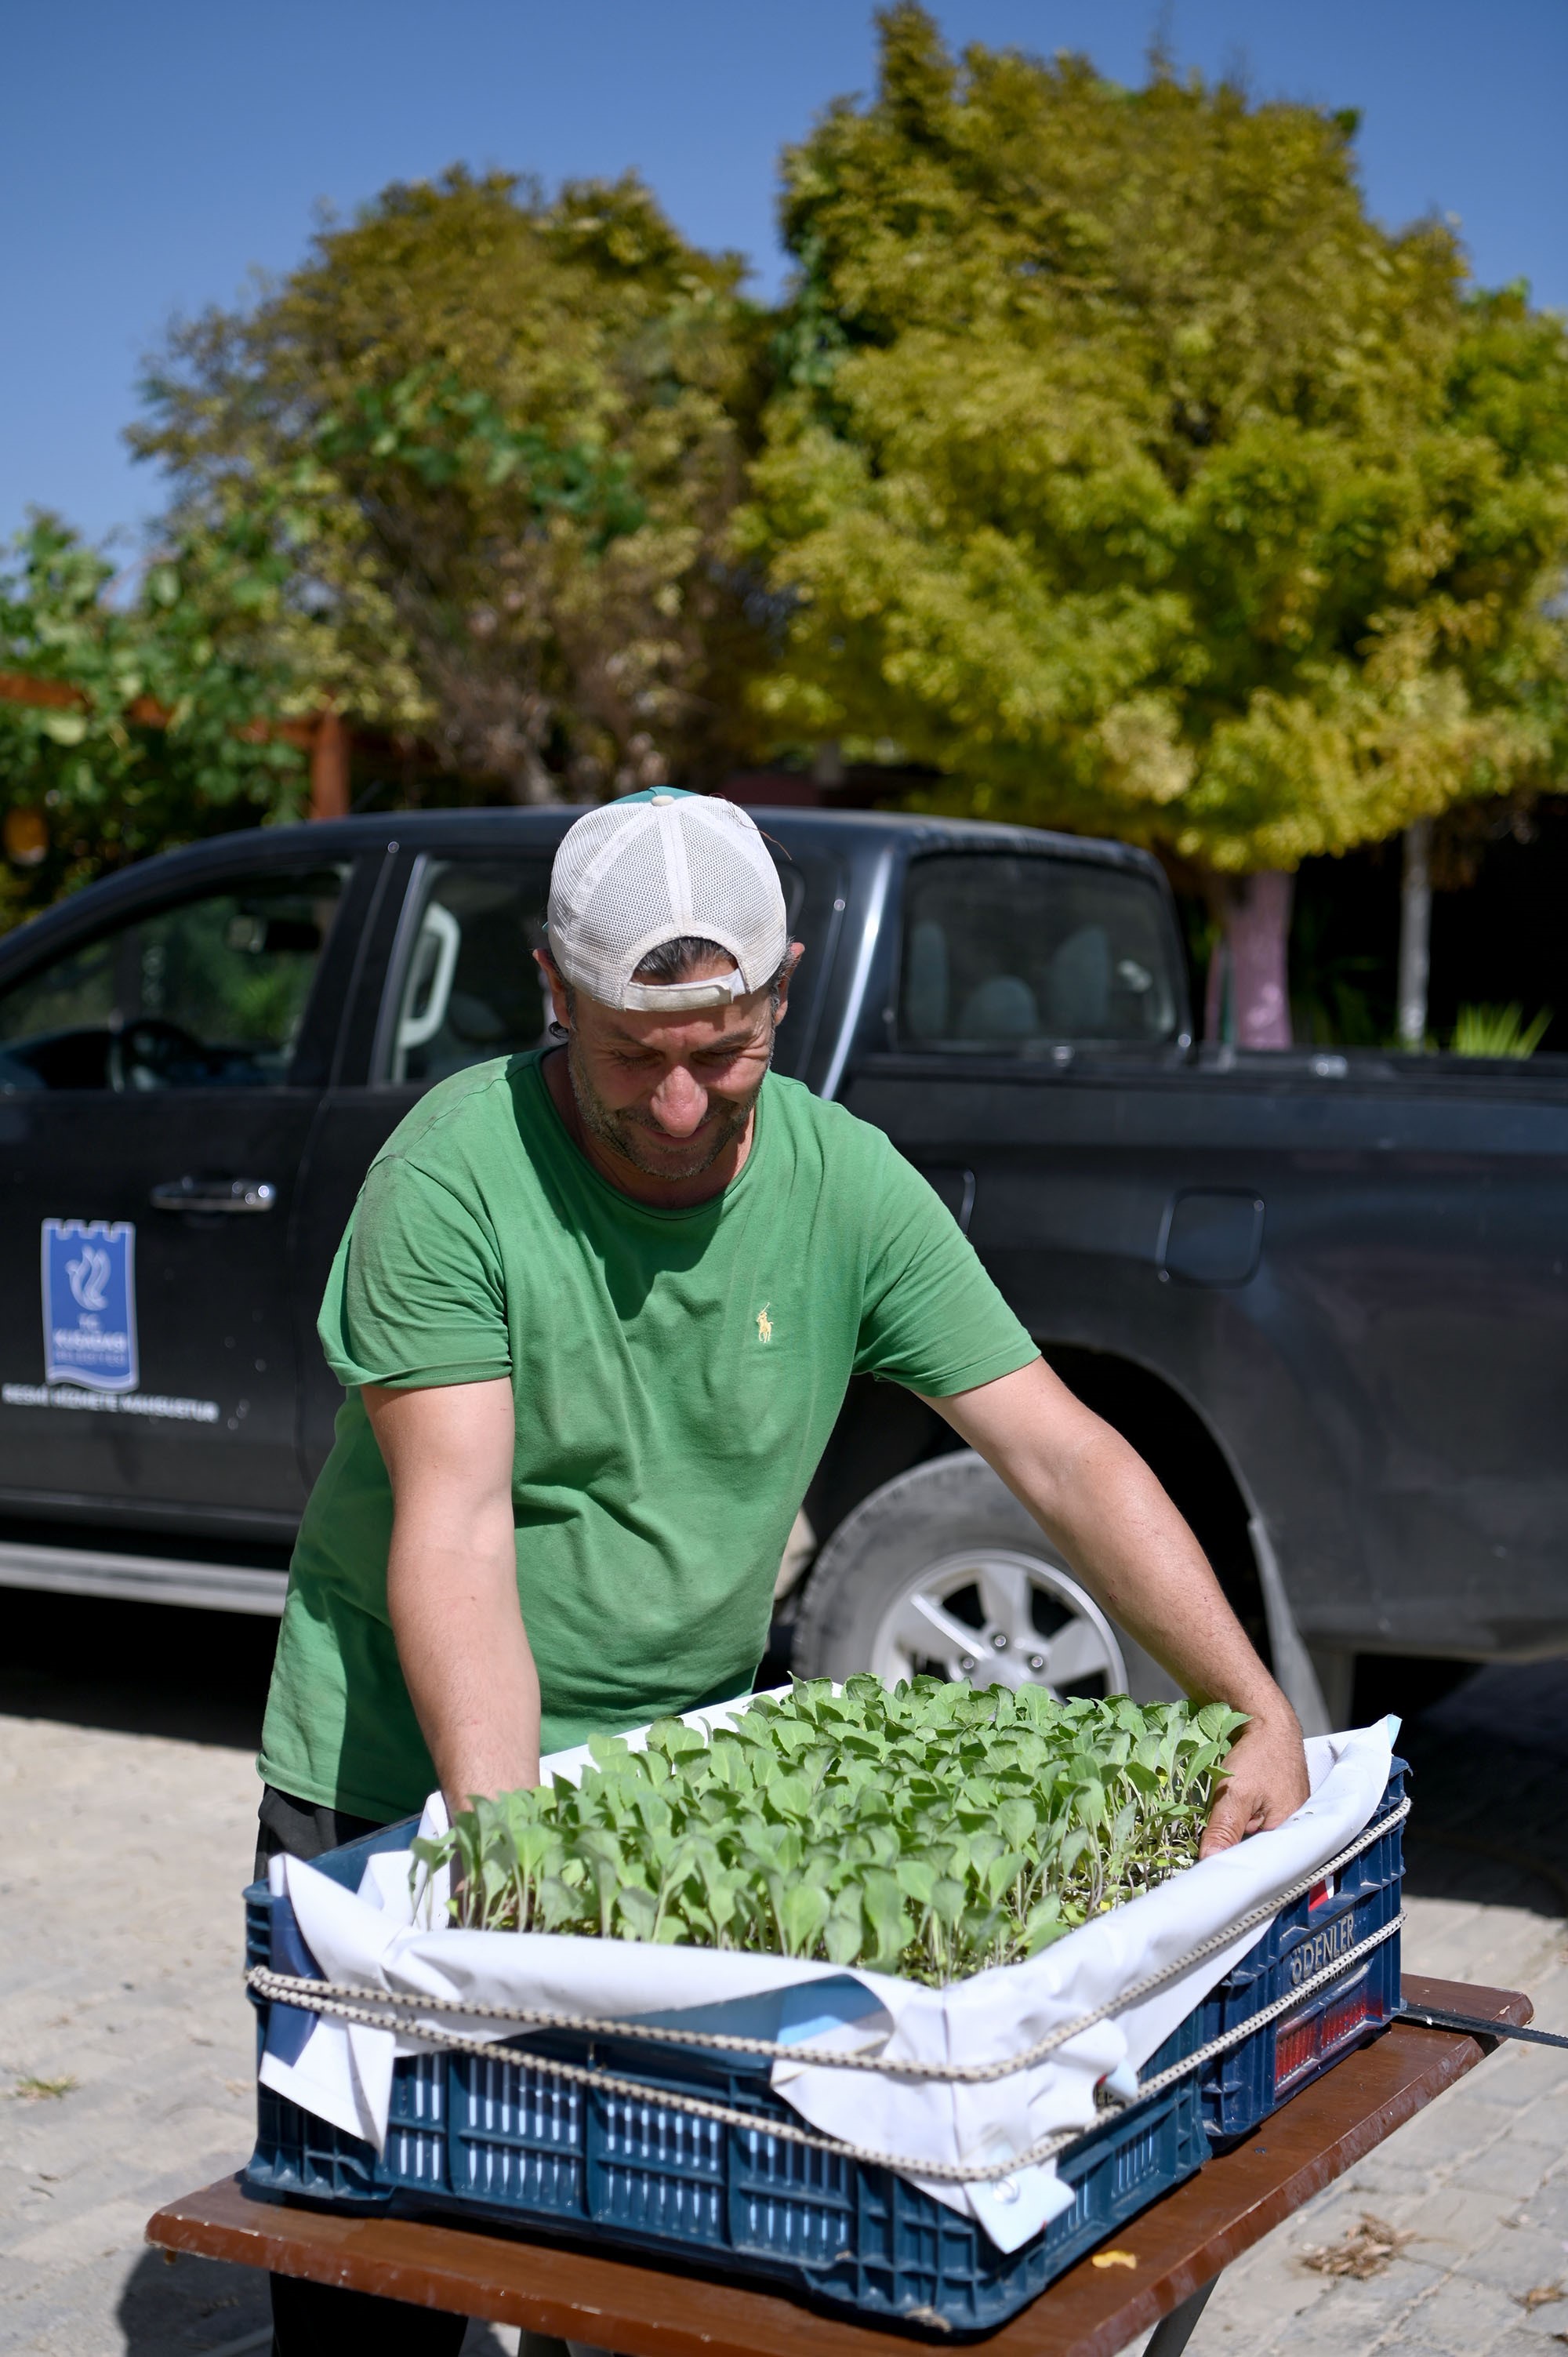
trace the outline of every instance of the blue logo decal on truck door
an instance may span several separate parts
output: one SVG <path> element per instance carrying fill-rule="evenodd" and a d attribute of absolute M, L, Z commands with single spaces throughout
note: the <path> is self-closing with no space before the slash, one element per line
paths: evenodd
<path fill-rule="evenodd" d="M 42 1287 L 47 1383 L 65 1382 L 104 1392 L 134 1391 L 138 1378 L 134 1284 L 134 1228 L 132 1222 L 47 1219 L 42 1223 Z"/>

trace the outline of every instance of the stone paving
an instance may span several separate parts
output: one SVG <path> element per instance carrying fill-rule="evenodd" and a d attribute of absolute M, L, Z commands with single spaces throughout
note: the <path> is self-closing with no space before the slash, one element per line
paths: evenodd
<path fill-rule="evenodd" d="M 12 1598 L 7 1667 L 0 1674 L 0 2350 L 40 2357 L 234 2357 L 267 2346 L 264 2286 L 251 2272 L 184 2258 L 170 2267 L 141 2242 L 145 2218 L 163 2201 L 231 2169 L 248 2147 L 252 2111 L 250 2015 L 235 1986 L 239 1892 L 253 1835 L 253 1749 L 267 1633 L 251 1623 L 214 1631 L 199 1617 Z M 1568 2253 L 1568 2054 L 1517 2048 L 1498 2053 L 1231 2271 L 1212 2299 L 1193 2343 L 1195 2357 L 1263 2357 L 1288 2343 L 1321 2357 L 1370 2357 L 1381 2352 L 1545 2357 L 1567 2337 Z M 1412 1970 L 1530 1988 L 1543 2026 L 1568 2028 L 1568 1847 L 1556 1824 L 1568 1751 L 1568 1665 L 1487 1674 L 1409 1731 L 1418 1799 L 1405 1959 Z M 1316 2274 L 1304 2263 L 1312 2245 L 1334 2247 L 1369 2213 L 1411 2239 L 1368 2281 Z M 474 2325 L 466 2357 L 502 2357 L 517 2335 Z"/>
<path fill-rule="evenodd" d="M 1193 2340 L 1194 2357 L 1262 2357 L 1309 2349 L 1313 2357 L 1545 2357 L 1568 2340 L 1568 2051 L 1506 2045 L 1227 2273 L 1208 2304 Z M 1568 1941 L 1564 1937 L 1568 1845 L 1560 1817 L 1568 1790 L 1568 1665 L 1487 1673 L 1410 1728 L 1402 1744 L 1414 1767 L 1405 1969 L 1450 1979 L 1527 1988 L 1535 1998 L 1539 2026 L 1568 2032 Z M 1369 2280 L 1325 2275 L 1305 2264 L 1309 2252 L 1339 2246 L 1367 2214 L 1412 2238 Z"/>
<path fill-rule="evenodd" d="M 248 2151 L 253 2130 L 253 2035 L 236 1975 L 240 1888 L 249 1873 L 258 1789 L 252 1764 L 270 1633 L 264 1624 L 211 1625 L 203 1617 L 7 1597 L 8 1657 L 0 1679 L 0 2351 L 48 2357 L 233 2357 L 269 2346 L 265 2282 L 252 2271 L 182 2257 L 172 2266 L 143 2243 L 145 2220 L 161 2202 L 231 2170 Z M 471 2327 L 465 2357 L 501 2357 L 517 2337 Z M 83 1628 L 90 1629 L 85 1675 L 37 1665 L 84 1660 Z"/>

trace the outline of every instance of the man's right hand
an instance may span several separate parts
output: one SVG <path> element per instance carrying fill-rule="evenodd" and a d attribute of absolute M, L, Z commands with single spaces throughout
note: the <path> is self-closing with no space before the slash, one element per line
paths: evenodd
<path fill-rule="evenodd" d="M 403 1675 L 450 1812 L 465 1809 L 472 1798 L 538 1783 L 541 1710 L 538 1679 L 518 1598 L 512 1501 L 515 1409 L 510 1382 L 502 1380 L 401 1391 L 366 1385 L 361 1396 L 389 1474 L 395 1511 L 387 1578 L 389 1613 Z"/>
<path fill-rule="evenodd" d="M 1254 1715 L 1235 1739 L 1222 1770 L 1200 1846 L 1199 1857 L 1211 1857 L 1256 1833 L 1280 1825 L 1311 1796 L 1299 1722 L 1281 1696 L 1281 1709 L 1273 1716 Z"/>

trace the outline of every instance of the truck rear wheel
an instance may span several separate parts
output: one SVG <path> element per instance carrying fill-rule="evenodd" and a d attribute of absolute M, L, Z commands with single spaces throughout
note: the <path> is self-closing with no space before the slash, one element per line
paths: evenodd
<path fill-rule="evenodd" d="M 922 1462 L 871 1494 L 845 1520 L 821 1551 L 807 1585 L 794 1631 L 793 1663 L 797 1675 L 842 1677 L 870 1670 L 890 1684 L 922 1673 L 980 1685 L 1038 1684 L 1062 1698 L 1131 1691 L 1145 1699 L 1171 1698 L 1177 1691 L 1162 1672 L 1108 1620 L 1034 1521 L 982 1458 L 967 1450 Z"/>

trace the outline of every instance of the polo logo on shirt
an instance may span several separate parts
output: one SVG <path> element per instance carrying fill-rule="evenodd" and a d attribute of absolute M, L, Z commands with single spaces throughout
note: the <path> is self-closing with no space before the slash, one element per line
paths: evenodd
<path fill-rule="evenodd" d="M 764 1345 L 770 1344 L 773 1335 L 773 1326 L 769 1314 L 770 1304 L 765 1303 L 756 1315 L 756 1321 L 759 1341 Z"/>

